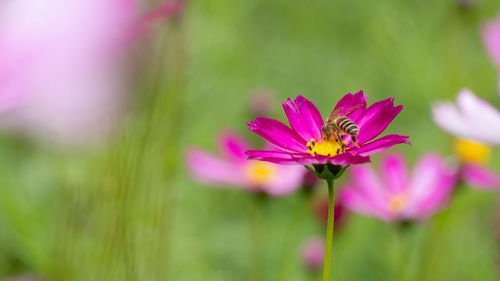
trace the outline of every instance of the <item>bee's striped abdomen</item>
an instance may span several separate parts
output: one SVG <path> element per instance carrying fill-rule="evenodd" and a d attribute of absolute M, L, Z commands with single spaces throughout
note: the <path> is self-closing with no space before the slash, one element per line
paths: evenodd
<path fill-rule="evenodd" d="M 341 117 L 336 120 L 336 123 L 338 127 L 343 133 L 353 136 L 357 135 L 359 132 L 359 127 L 352 121 L 349 118 L 345 117 Z"/>

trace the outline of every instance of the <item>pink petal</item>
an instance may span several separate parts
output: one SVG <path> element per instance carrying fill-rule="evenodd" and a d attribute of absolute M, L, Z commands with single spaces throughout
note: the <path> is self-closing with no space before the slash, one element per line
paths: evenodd
<path fill-rule="evenodd" d="M 495 65 L 500 68 L 500 19 L 495 20 L 487 23 L 482 27 L 481 32 L 482 38 L 489 55 Z"/>
<path fill-rule="evenodd" d="M 303 97 L 299 95 L 295 100 L 288 99 L 286 103 L 284 102 L 282 103 L 284 110 L 292 128 L 304 139 L 308 141 L 312 138 L 317 140 L 321 139 L 321 129 L 323 125 L 323 121 L 321 115 L 318 110 L 313 103 Z"/>
<path fill-rule="evenodd" d="M 68 144 L 85 144 L 100 140 L 116 126 L 116 120 L 121 120 L 125 97 L 128 91 L 127 80 L 129 69 L 121 59 L 126 56 L 129 45 L 123 46 L 122 42 L 135 18 L 135 1 L 63 0 L 54 0 L 48 5 L 44 0 L 19 0 L 17 1 L 2 1 L 0 12 L 0 81 L 0 96 L 12 106 L 8 112 L 3 112 L 1 126 L 39 136 L 49 140 L 64 142 Z"/>
<path fill-rule="evenodd" d="M 233 132 L 228 131 L 222 134 L 219 138 L 219 144 L 221 151 L 223 151 L 226 156 L 233 159 L 246 161 L 247 157 L 245 152 L 249 149 L 249 146 L 245 139 L 244 139 Z"/>
<path fill-rule="evenodd" d="M 367 163 L 371 161 L 369 157 L 370 156 L 365 156 L 353 154 L 353 153 L 346 152 L 341 154 L 340 154 L 330 158 L 332 164 L 346 166 L 346 165 Z"/>
<path fill-rule="evenodd" d="M 465 120 L 471 135 L 473 137 L 473 133 L 477 134 L 476 138 L 472 138 L 472 140 L 476 140 L 488 143 L 500 144 L 500 130 L 491 130 L 500 124 L 500 113 L 497 109 L 487 102 L 479 98 L 468 89 L 464 89 L 458 94 L 457 101 L 457 105 L 460 112 Z"/>
<path fill-rule="evenodd" d="M 339 101 L 335 107 L 335 109 L 342 107 L 343 111 L 341 112 L 346 112 L 350 110 L 352 107 L 357 106 L 360 104 L 362 105 L 359 109 L 355 111 L 348 115 L 349 119 L 356 120 L 362 113 L 366 109 L 367 103 L 367 96 L 369 95 L 364 95 L 362 90 L 354 95 L 350 93 L 346 95 Z"/>
<path fill-rule="evenodd" d="M 272 119 L 263 117 L 257 117 L 255 121 L 247 123 L 249 130 L 254 132 L 274 145 L 282 149 L 290 151 L 301 152 L 305 152 L 307 149 L 306 145 L 306 141 L 299 136 L 296 132 L 277 120 Z"/>
<path fill-rule="evenodd" d="M 421 219 L 425 218 L 444 206 L 454 187 L 457 180 L 456 173 L 445 166 L 444 159 L 440 156 L 436 154 L 428 154 L 420 158 L 414 170 L 408 196 L 410 199 L 414 215 Z"/>
<path fill-rule="evenodd" d="M 322 164 L 331 163 L 331 164 L 344 166 L 354 164 L 360 164 L 370 162 L 370 158 L 366 156 L 361 156 L 346 152 L 332 157 L 321 155 L 317 155 L 313 156 L 309 154 L 292 154 L 292 156 L 298 164 L 303 165 Z"/>
<path fill-rule="evenodd" d="M 265 161 L 280 164 L 297 164 L 297 161 L 294 155 L 301 155 L 282 151 L 268 150 L 270 151 L 262 150 L 250 150 L 246 152 L 248 159 Z"/>
<path fill-rule="evenodd" d="M 387 127 L 392 121 L 399 113 L 402 109 L 402 105 L 397 106 L 395 107 L 393 103 L 394 98 L 388 98 L 388 99 L 377 102 L 373 104 L 364 111 L 355 121 L 355 122 L 359 127 L 358 143 L 362 144 L 371 140 L 376 137 L 387 128 Z"/>
<path fill-rule="evenodd" d="M 302 186 L 302 183 L 305 173 L 308 172 L 304 167 L 296 165 L 277 165 L 278 173 L 271 182 L 269 182 L 264 188 L 263 186 L 263 191 L 270 195 L 277 196 L 281 196 L 290 194 Z"/>
<path fill-rule="evenodd" d="M 390 195 L 389 190 L 383 187 L 382 183 L 370 165 L 358 165 L 350 168 L 349 171 L 349 178 L 352 180 L 347 184 L 348 188 L 341 188 L 341 198 L 342 202 L 347 208 L 365 215 L 377 217 L 384 220 L 390 220 L 395 218 L 389 209 L 387 201 Z"/>
<path fill-rule="evenodd" d="M 437 104 L 433 109 L 433 116 L 434 120 L 442 129 L 451 134 L 459 137 L 490 144 L 500 144 L 500 130 L 492 130 L 500 121 L 500 112 L 487 102 L 477 97 L 468 89 L 462 89 L 457 96 L 457 106 L 449 102 Z"/>
<path fill-rule="evenodd" d="M 498 190 L 500 187 L 500 175 L 497 173 L 483 166 L 478 165 L 474 164 L 465 164 L 461 170 L 463 179 L 467 184 L 480 189 L 491 190 Z"/>
<path fill-rule="evenodd" d="M 354 166 L 349 168 L 349 173 L 351 180 L 351 185 L 362 191 L 370 197 L 384 206 L 384 203 L 381 203 L 389 192 L 383 185 L 380 179 L 370 165 L 360 165 Z"/>
<path fill-rule="evenodd" d="M 442 103 L 438 103 L 432 107 L 433 120 L 438 126 L 449 134 L 465 138 L 471 139 L 468 123 L 464 118 L 462 114 L 458 110 L 454 104 L 450 102 L 446 102 Z"/>
<path fill-rule="evenodd" d="M 392 135 L 387 135 L 383 137 L 369 143 L 362 144 L 360 148 L 349 149 L 349 152 L 363 156 L 367 156 L 375 154 L 387 149 L 394 145 L 402 143 L 411 144 L 407 139 L 410 137 L 406 136 L 398 135 L 394 134 L 390 134 Z"/>
<path fill-rule="evenodd" d="M 386 221 L 390 221 L 394 219 L 394 218 L 387 209 L 384 204 L 377 203 L 369 196 L 365 194 L 359 189 L 355 187 L 345 187 L 340 190 L 339 198 L 342 200 L 344 206 L 348 209 L 359 214 L 371 217 L 376 217 Z"/>
<path fill-rule="evenodd" d="M 381 161 L 381 173 L 390 191 L 396 194 L 402 192 L 408 184 L 408 173 L 406 163 L 402 155 L 394 153 L 384 156 Z"/>
<path fill-rule="evenodd" d="M 196 149 L 189 149 L 187 153 L 187 166 L 193 174 L 195 180 L 213 185 L 227 185 L 244 186 L 246 182 L 245 181 L 244 172 L 242 166 L 237 162 L 235 163 L 227 160 L 223 160 L 203 151 Z"/>
<path fill-rule="evenodd" d="M 266 161 L 279 164 L 298 164 L 302 165 L 321 164 L 326 164 L 328 161 L 335 165 L 340 165 L 344 166 L 352 164 L 360 164 L 370 162 L 370 158 L 366 156 L 355 155 L 351 153 L 345 153 L 332 157 L 320 155 L 313 156 L 307 153 L 292 153 L 281 151 L 277 151 L 271 150 L 267 151 L 261 150 L 247 150 L 248 159 Z"/>

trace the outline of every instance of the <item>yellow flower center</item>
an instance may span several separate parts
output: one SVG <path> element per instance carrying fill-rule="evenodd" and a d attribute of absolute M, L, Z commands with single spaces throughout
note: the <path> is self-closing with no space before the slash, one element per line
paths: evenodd
<path fill-rule="evenodd" d="M 305 151 L 313 156 L 317 155 L 321 155 L 328 156 L 332 157 L 342 152 L 342 147 L 341 142 L 337 140 L 333 141 L 324 139 L 319 142 L 318 142 L 313 138 L 311 138 L 309 142 L 306 145 L 308 149 Z M 344 142 L 344 147 L 346 144 L 346 142 Z"/>
<path fill-rule="evenodd" d="M 277 173 L 277 168 L 274 164 L 267 162 L 259 161 L 255 161 L 249 160 L 245 172 L 247 178 L 253 185 L 260 186 L 265 184 L 272 180 Z"/>
<path fill-rule="evenodd" d="M 455 150 L 457 155 L 462 162 L 471 163 L 469 162 L 476 163 L 484 163 L 488 160 L 490 153 L 490 148 L 487 146 L 481 143 L 473 141 L 462 139 L 457 139 L 455 142 Z"/>
<path fill-rule="evenodd" d="M 399 213 L 406 207 L 407 203 L 407 197 L 403 194 L 399 194 L 392 196 L 389 201 L 389 208 L 391 212 L 395 213 Z"/>

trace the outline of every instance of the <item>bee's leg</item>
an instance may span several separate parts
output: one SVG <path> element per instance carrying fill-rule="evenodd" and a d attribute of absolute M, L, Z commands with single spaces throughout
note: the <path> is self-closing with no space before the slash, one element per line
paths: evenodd
<path fill-rule="evenodd" d="M 345 152 L 345 144 L 342 139 L 338 131 L 336 133 L 337 139 L 339 143 L 341 146 L 342 152 Z"/>
<path fill-rule="evenodd" d="M 358 144 L 357 143 L 356 137 L 355 136 L 351 136 L 351 139 L 354 145 L 358 148 L 360 148 Z"/>

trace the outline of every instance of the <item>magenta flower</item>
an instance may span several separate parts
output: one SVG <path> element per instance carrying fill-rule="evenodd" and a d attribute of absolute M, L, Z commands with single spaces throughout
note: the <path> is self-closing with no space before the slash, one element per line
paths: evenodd
<path fill-rule="evenodd" d="M 341 114 L 352 111 L 346 115 L 360 128 L 357 137 L 358 148 L 354 145 L 350 138 L 343 136 L 346 151 L 342 151 L 342 146 L 339 142 L 327 140 L 322 133 L 322 128 L 324 123 L 323 118 L 313 103 L 299 95 L 295 100 L 289 99 L 282 104 L 291 127 L 276 120 L 263 117 L 259 117 L 254 121 L 248 123 L 249 130 L 254 132 L 275 146 L 278 150 L 251 150 L 247 152 L 249 159 L 261 160 L 281 164 L 296 164 L 305 165 L 330 163 L 336 165 L 360 164 L 371 161 L 369 156 L 382 151 L 396 144 L 403 143 L 409 143 L 406 136 L 392 134 L 376 139 L 386 128 L 402 109 L 401 105 L 397 106 L 393 104 L 394 99 L 390 98 L 375 103 L 367 108 L 367 95 L 363 95 L 363 91 L 356 94 L 347 94 L 336 104 L 335 109 L 341 109 Z"/>
<path fill-rule="evenodd" d="M 309 270 L 314 271 L 321 269 L 324 259 L 324 251 L 325 243 L 324 239 L 318 237 L 309 238 L 302 246 L 302 259 L 305 265 Z"/>
<path fill-rule="evenodd" d="M 408 173 L 405 161 L 400 154 L 390 154 L 381 160 L 381 170 L 379 175 L 369 166 L 361 165 L 350 168 L 351 176 L 349 181 L 340 192 L 340 197 L 345 207 L 355 212 L 387 221 L 400 221 L 423 220 L 434 214 L 445 206 L 457 182 L 457 175 L 455 169 L 451 169 L 446 166 L 443 158 L 435 154 L 427 154 L 420 158 L 412 174 Z"/>
<path fill-rule="evenodd" d="M 142 16 L 136 0 L 52 0 L 49 5 L 45 0 L 0 1 L 0 110 L 2 127 L 52 140 L 68 143 L 94 141 L 100 138 L 112 129 L 124 110 L 124 102 L 130 92 L 128 82 L 133 73 L 127 60 L 132 44 L 141 31 L 147 31 L 146 24 L 158 18 L 158 13 Z M 166 15 L 165 7 L 169 5 L 163 5 L 157 9 Z"/>
<path fill-rule="evenodd" d="M 290 194 L 301 186 L 307 170 L 302 167 L 296 166 L 284 166 L 253 160 L 248 160 L 244 152 L 250 148 L 245 140 L 233 133 L 226 133 L 221 136 L 219 143 L 223 156 L 219 157 L 198 149 L 189 149 L 187 155 L 187 164 L 191 171 L 194 175 L 196 180 L 212 186 L 232 186 L 255 192 L 263 192 L 271 195 L 278 196 Z"/>
<path fill-rule="evenodd" d="M 437 125 L 450 134 L 458 137 L 488 144 L 495 145 L 500 145 L 500 131 L 498 127 L 500 123 L 500 111 L 485 101 L 477 97 L 468 89 L 463 89 L 458 93 L 456 105 L 450 102 L 440 103 L 432 107 L 433 119 Z"/>

